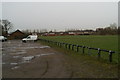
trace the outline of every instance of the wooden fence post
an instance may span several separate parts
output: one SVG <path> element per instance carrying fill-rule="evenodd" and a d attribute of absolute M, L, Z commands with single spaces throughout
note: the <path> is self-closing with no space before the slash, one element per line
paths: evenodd
<path fill-rule="evenodd" d="M 88 47 L 88 53 L 90 56 L 90 53 L 91 55 L 90 50 L 92 48 Z"/>
<path fill-rule="evenodd" d="M 72 43 L 72 50 L 74 50 L 74 45 Z"/>
<path fill-rule="evenodd" d="M 58 42 L 56 42 L 56 45 L 58 45 Z"/>
<path fill-rule="evenodd" d="M 66 44 L 65 43 L 66 49 L 68 44 L 67 43 Z"/>
<path fill-rule="evenodd" d="M 77 53 L 79 50 L 79 45 L 77 45 Z"/>
<path fill-rule="evenodd" d="M 100 52 L 101 52 L 100 48 L 98 48 L 98 58 L 102 57 L 101 56 Z"/>
<path fill-rule="evenodd" d="M 58 42 L 58 46 L 60 46 L 60 42 Z"/>
<path fill-rule="evenodd" d="M 63 47 L 64 49 L 64 43 L 62 43 Z"/>
<path fill-rule="evenodd" d="M 112 51 L 110 49 L 109 54 L 109 61 L 112 62 Z"/>
<path fill-rule="evenodd" d="M 56 42 L 57 47 L 58 46 L 58 42 Z"/>
<path fill-rule="evenodd" d="M 85 46 L 83 46 L 83 54 L 84 52 Z"/>
<path fill-rule="evenodd" d="M 72 44 L 69 44 L 69 50 L 71 45 Z"/>
<path fill-rule="evenodd" d="M 60 43 L 60 48 L 61 46 L 61 41 Z"/>

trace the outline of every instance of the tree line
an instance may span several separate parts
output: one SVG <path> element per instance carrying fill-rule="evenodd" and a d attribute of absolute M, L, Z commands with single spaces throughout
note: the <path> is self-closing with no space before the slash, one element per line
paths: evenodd
<path fill-rule="evenodd" d="M 97 28 L 96 30 L 96 34 L 101 35 L 117 35 L 118 33 L 118 28 L 116 23 L 112 23 L 114 24 L 110 24 L 108 27 L 102 28 Z"/>
<path fill-rule="evenodd" d="M 117 35 L 118 34 L 118 30 L 120 30 L 117 26 L 117 25 L 118 24 L 115 23 L 111 24 L 108 26 L 104 28 L 98 28 L 94 31 L 95 30 L 90 30 L 95 32 L 93 33 L 96 35 Z M 7 37 L 9 33 L 9 30 L 13 29 L 13 25 L 12 22 L 11 22 L 8 20 L 0 20 L 0 28 L 2 35 L 6 36 Z M 37 29 L 36 30 L 34 29 L 35 30 L 25 29 L 27 30 L 22 30 L 22 32 L 26 33 L 24 34 L 36 33 L 40 33 L 51 32 L 46 29 L 39 29 L 41 30 Z M 53 30 L 52 32 L 56 31 L 57 30 Z M 77 30 L 76 29 L 76 31 L 77 31 Z"/>

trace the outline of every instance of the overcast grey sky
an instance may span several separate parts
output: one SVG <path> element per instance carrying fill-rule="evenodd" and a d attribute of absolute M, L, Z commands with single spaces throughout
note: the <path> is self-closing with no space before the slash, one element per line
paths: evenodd
<path fill-rule="evenodd" d="M 2 17 L 3 19 L 7 19 L 13 23 L 14 25 L 14 29 L 21 29 L 19 30 L 27 29 L 44 29 L 53 30 L 55 29 L 61 31 L 59 30 L 72 29 L 94 29 L 100 27 L 105 27 L 114 22 L 117 23 L 118 13 L 118 7 L 117 2 L 3 2 L 2 5 Z"/>

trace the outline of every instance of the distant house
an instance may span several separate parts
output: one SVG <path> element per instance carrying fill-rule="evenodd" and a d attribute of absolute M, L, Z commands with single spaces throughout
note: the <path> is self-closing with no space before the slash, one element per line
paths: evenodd
<path fill-rule="evenodd" d="M 16 31 L 11 33 L 10 35 L 9 33 L 9 39 L 21 39 L 25 37 L 26 37 L 25 33 L 21 32 L 20 30 L 16 30 Z"/>
<path fill-rule="evenodd" d="M 57 32 L 58 36 L 62 36 L 65 35 L 65 32 L 58 32 L 58 34 Z"/>
<path fill-rule="evenodd" d="M 72 30 L 74 31 L 70 30 L 72 31 L 68 31 L 62 32 L 64 31 L 58 32 L 51 32 L 53 31 L 48 32 L 40 33 L 40 36 L 58 36 L 71 35 L 91 35 L 95 33 L 95 31 L 91 30 Z"/>
<path fill-rule="evenodd" d="M 83 34 L 84 32 L 84 35 L 91 35 L 95 33 L 95 31 L 91 30 L 84 30 Z"/>
<path fill-rule="evenodd" d="M 54 32 L 50 32 L 49 31 L 48 36 L 55 36 L 57 34 Z"/>

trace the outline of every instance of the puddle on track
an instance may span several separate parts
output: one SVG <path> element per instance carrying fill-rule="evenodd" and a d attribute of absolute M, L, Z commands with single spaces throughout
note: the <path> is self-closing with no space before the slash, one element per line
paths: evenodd
<path fill-rule="evenodd" d="M 34 56 L 28 56 L 26 57 L 22 57 L 22 62 L 20 63 L 28 63 L 34 58 L 36 57 Z"/>
<path fill-rule="evenodd" d="M 38 54 L 40 55 L 35 55 L 35 57 L 40 57 L 42 55 Z"/>
<path fill-rule="evenodd" d="M 52 48 L 49 46 L 42 46 L 35 43 L 27 43 L 29 44 L 25 43 L 12 41 L 8 41 L 2 44 L 4 44 L 1 49 L 1 46 L 0 48 L 0 52 L 1 50 L 3 54 L 2 55 L 4 58 L 4 60 L 1 64 L 5 66 L 9 66 L 11 70 L 16 70 L 21 67 L 22 64 L 31 63 L 31 61 L 35 58 L 47 55 L 51 55 L 49 54 L 41 54 L 30 56 L 32 55 L 26 56 L 23 55 L 26 54 L 24 55 L 28 54 L 27 51 L 31 49 L 43 49 Z M 8 59 L 11 58 L 11 60 Z M 7 61 L 8 60 L 10 61 Z"/>
<path fill-rule="evenodd" d="M 45 56 L 55 54 L 53 53 L 48 53 L 44 54 L 40 54 L 41 56 Z"/>
<path fill-rule="evenodd" d="M 3 62 L 2 62 L 3 65 L 7 63 Z"/>
<path fill-rule="evenodd" d="M 51 55 L 56 53 L 48 53 L 44 54 L 40 54 L 34 56 L 37 57 L 46 56 Z"/>
<path fill-rule="evenodd" d="M 17 53 L 16 54 L 20 55 L 23 54 L 27 53 L 22 51 Z"/>
<path fill-rule="evenodd" d="M 10 65 L 18 65 L 18 63 L 10 63 Z"/>
<path fill-rule="evenodd" d="M 15 51 L 14 49 L 14 52 L 10 52 L 9 54 L 15 54 L 19 55 L 26 54 L 26 51 L 25 50 L 21 50 L 17 51 L 18 50 Z"/>
<path fill-rule="evenodd" d="M 5 56 L 7 54 L 2 54 L 2 56 Z"/>
<path fill-rule="evenodd" d="M 4 66 L 9 66 L 7 65 L 11 66 L 11 68 L 12 70 L 20 68 L 20 65 L 25 63 L 29 63 L 35 58 L 43 56 L 47 56 L 55 53 L 38 54 L 38 55 L 29 56 L 31 55 L 27 56 L 24 56 L 24 54 L 27 54 L 27 50 L 32 49 L 43 49 L 52 48 L 49 46 L 44 46 L 38 45 L 34 43 L 28 43 L 30 44 L 20 42 L 20 43 L 8 41 L 9 42 L 4 43 L 3 47 L 1 48 L 0 49 L 1 51 L 2 49 L 4 54 L 1 54 L 5 57 L 8 57 L 4 60 L 7 60 L 7 58 L 13 58 L 15 59 L 12 59 L 16 61 L 14 62 L 9 61 L 11 62 L 8 61 L 6 64 L 6 61 L 0 64 L 6 65 Z M 17 63 L 16 60 L 17 58 L 17 60 L 20 59 Z"/>
<path fill-rule="evenodd" d="M 33 47 L 21 47 L 24 49 L 31 49 L 42 48 L 40 49 L 50 48 L 50 46 L 37 46 Z"/>
<path fill-rule="evenodd" d="M 20 58 L 22 56 L 13 56 L 13 58 Z"/>
<path fill-rule="evenodd" d="M 15 45 L 17 46 L 15 47 L 11 46 L 13 47 L 9 46 L 5 48 L 8 49 L 25 49 L 38 48 L 50 48 L 50 46 L 36 46 L 32 45 L 28 46 L 19 46 Z M 30 46 L 34 46 L 35 47 L 30 47 Z M 2 48 L 1 47 L 1 49 L 2 49 Z"/>
<path fill-rule="evenodd" d="M 9 52 L 11 54 L 16 54 L 20 55 L 21 54 L 25 54 L 26 52 L 26 50 L 31 49 L 43 49 L 50 48 L 50 46 L 41 46 L 29 47 L 28 46 L 24 47 L 20 46 L 22 47 L 9 47 L 5 48 L 5 52 Z"/>
<path fill-rule="evenodd" d="M 24 62 L 25 61 L 29 61 L 33 59 L 35 57 L 33 56 L 26 56 L 28 57 L 23 57 Z"/>
<path fill-rule="evenodd" d="M 16 66 L 11 68 L 12 70 L 20 68 L 20 66 Z"/>

